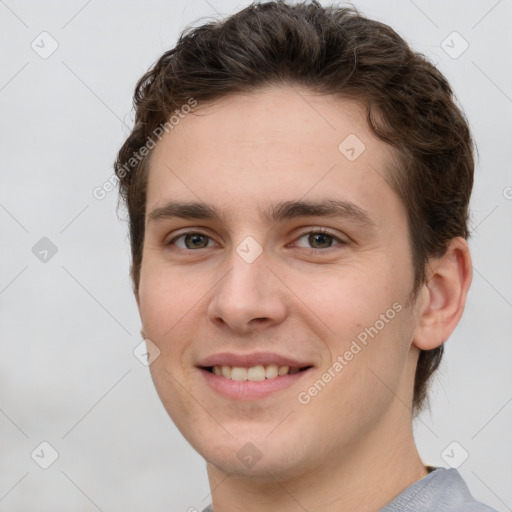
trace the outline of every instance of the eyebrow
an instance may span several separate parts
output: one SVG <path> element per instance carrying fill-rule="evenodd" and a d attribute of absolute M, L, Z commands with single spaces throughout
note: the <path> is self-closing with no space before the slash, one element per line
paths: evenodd
<path fill-rule="evenodd" d="M 277 203 L 261 213 L 264 219 L 275 223 L 289 219 L 312 216 L 348 219 L 362 225 L 376 227 L 376 222 L 368 212 L 353 202 L 337 199 L 324 199 L 326 200 L 308 201 L 299 200 Z M 212 205 L 202 202 L 195 202 L 171 200 L 164 205 L 153 210 L 148 215 L 148 221 L 152 223 L 157 221 L 175 218 L 203 220 L 217 220 L 222 222 L 227 216 L 224 208 L 219 209 Z"/>

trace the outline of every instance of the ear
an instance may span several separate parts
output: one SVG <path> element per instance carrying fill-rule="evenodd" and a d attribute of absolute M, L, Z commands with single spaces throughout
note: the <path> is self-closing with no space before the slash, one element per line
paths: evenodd
<path fill-rule="evenodd" d="M 429 260 L 427 264 L 427 278 L 419 294 L 417 302 L 419 316 L 413 342 L 415 346 L 422 350 L 431 350 L 441 345 L 452 334 L 462 315 L 467 295 L 472 279 L 472 264 L 468 244 L 461 236 L 450 240 L 446 253 L 442 257 Z"/>

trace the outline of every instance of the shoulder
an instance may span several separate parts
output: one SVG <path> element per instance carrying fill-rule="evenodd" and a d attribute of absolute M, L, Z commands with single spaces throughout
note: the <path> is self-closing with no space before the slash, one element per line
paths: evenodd
<path fill-rule="evenodd" d="M 474 499 L 462 477 L 456 469 L 447 469 L 439 467 L 426 476 L 409 487 L 384 508 L 381 512 L 488 512 L 499 512 L 494 509 Z"/>
<path fill-rule="evenodd" d="M 439 491 L 438 500 L 447 502 L 447 506 L 446 510 L 452 512 L 499 512 L 493 508 L 476 500 L 471 494 L 469 489 L 459 472 L 455 469 L 451 469 L 437 468 L 433 473 L 437 474 L 439 486 Z M 453 507 L 450 509 L 450 502 L 453 502 Z"/>

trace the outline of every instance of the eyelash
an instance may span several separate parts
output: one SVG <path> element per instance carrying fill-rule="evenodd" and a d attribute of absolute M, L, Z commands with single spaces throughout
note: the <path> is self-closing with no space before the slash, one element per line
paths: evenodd
<path fill-rule="evenodd" d="M 323 234 L 328 236 L 334 240 L 338 243 L 330 247 L 324 248 L 323 249 L 310 247 L 310 248 L 301 247 L 302 249 L 311 251 L 311 252 L 315 253 L 319 251 L 323 253 L 327 253 L 330 252 L 339 246 L 346 246 L 350 243 L 341 239 L 335 235 L 325 228 L 318 228 L 312 230 L 306 231 L 300 234 L 296 239 L 297 240 L 307 235 L 316 234 Z M 168 246 L 172 246 L 179 239 L 188 235 L 200 235 L 209 238 L 211 241 L 211 237 L 208 235 L 199 231 L 189 231 L 180 234 L 164 245 Z M 189 252 L 194 252 L 194 249 L 185 249 L 178 247 L 179 250 Z M 202 248 L 202 249 L 206 249 L 208 247 Z M 201 249 L 196 249 L 198 251 Z"/>

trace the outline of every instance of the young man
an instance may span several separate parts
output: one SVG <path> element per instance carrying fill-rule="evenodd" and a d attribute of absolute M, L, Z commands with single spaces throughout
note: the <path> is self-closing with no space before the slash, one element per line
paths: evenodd
<path fill-rule="evenodd" d="M 461 317 L 473 273 L 466 239 L 468 206 L 473 180 L 473 144 L 465 118 L 453 101 L 450 85 L 438 70 L 411 49 L 390 27 L 363 17 L 351 8 L 325 8 L 316 3 L 290 5 L 279 1 L 252 5 L 222 22 L 209 23 L 183 34 L 175 48 L 165 53 L 136 86 L 136 126 L 118 154 L 116 171 L 129 214 L 134 289 L 149 354 L 151 375 L 165 409 L 187 440 L 207 461 L 213 512 L 256 511 L 490 511 L 489 507 L 474 501 L 457 470 L 427 467 L 420 458 L 413 438 L 412 419 L 425 403 L 428 380 L 440 362 L 443 346 Z"/>

